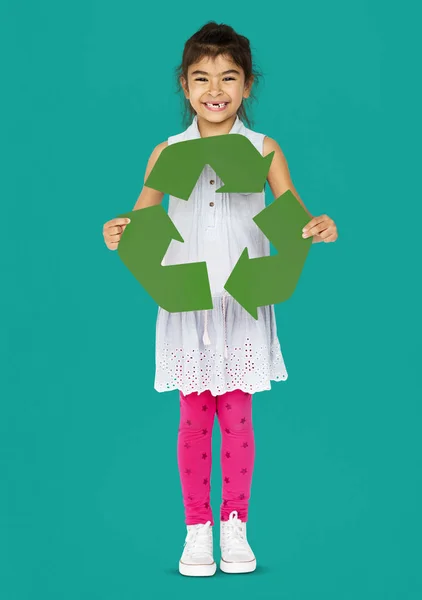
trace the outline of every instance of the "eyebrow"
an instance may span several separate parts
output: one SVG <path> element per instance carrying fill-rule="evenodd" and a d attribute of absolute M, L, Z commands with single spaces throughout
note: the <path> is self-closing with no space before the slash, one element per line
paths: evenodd
<path fill-rule="evenodd" d="M 240 73 L 238 70 L 234 69 L 230 69 L 219 74 L 221 75 L 225 75 L 230 73 L 234 73 L 238 75 L 240 75 Z M 196 70 L 191 73 L 192 76 L 197 74 L 208 75 L 210 74 L 205 71 L 200 70 Z"/>

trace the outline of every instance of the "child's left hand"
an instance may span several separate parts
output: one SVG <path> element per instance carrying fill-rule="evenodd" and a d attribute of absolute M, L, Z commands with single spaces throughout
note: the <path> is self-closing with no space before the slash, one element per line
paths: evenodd
<path fill-rule="evenodd" d="M 333 220 L 325 214 L 323 215 L 314 217 L 303 229 L 302 237 L 307 238 L 313 235 L 313 243 L 323 242 L 327 243 L 336 241 L 338 237 L 337 227 Z"/>

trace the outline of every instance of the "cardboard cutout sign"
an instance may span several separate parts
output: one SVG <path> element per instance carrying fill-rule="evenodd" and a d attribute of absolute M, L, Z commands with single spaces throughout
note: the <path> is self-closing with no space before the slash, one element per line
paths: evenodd
<path fill-rule="evenodd" d="M 169 312 L 184 312 L 209 309 L 213 307 L 206 263 L 202 262 L 167 266 L 161 264 L 172 239 L 185 242 L 161 205 L 129 212 L 118 216 L 131 219 L 120 239 L 118 253 L 122 261 L 144 288 L 160 306 Z M 302 229 L 309 221 L 309 215 L 289 189 L 253 219 L 277 250 L 278 255 L 250 259 L 246 248 L 237 262 L 224 287 L 254 318 L 258 318 L 257 307 L 283 302 L 291 296 L 297 284 L 313 238 L 302 238 Z M 262 158 L 247 137 L 237 134 L 229 134 L 175 143 L 164 149 L 145 183 L 149 187 L 187 201 L 205 164 L 209 164 L 226 184 L 215 192 L 252 193 L 262 191 L 274 153 Z"/>

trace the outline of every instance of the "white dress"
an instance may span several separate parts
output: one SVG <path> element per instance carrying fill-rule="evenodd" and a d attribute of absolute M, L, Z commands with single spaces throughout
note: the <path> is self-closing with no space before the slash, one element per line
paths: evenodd
<path fill-rule="evenodd" d="M 161 264 L 170 265 L 206 261 L 213 302 L 212 310 L 171 313 L 159 307 L 156 328 L 156 359 L 155 390 L 162 392 L 178 389 L 184 394 L 209 390 L 215 396 L 237 389 L 250 393 L 272 389 L 270 380 L 286 380 L 288 376 L 279 343 L 273 305 L 258 307 L 258 320 L 254 319 L 237 301 L 224 290 L 224 285 L 245 247 L 248 247 L 250 259 L 270 255 L 270 243 L 252 219 L 265 208 L 265 192 L 247 194 L 214 192 L 224 184 L 210 166 L 206 164 L 188 201 L 170 195 L 168 214 L 185 242 L 172 240 Z M 247 129 L 238 116 L 230 132 L 245 135 L 262 155 L 264 135 Z M 183 132 L 168 138 L 168 144 L 194 139 L 201 137 L 195 116 L 191 125 Z"/>

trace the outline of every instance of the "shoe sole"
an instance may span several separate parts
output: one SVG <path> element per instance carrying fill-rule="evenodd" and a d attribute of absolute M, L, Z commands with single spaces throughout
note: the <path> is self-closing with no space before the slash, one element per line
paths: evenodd
<path fill-rule="evenodd" d="M 256 558 L 251 561 L 233 562 L 227 562 L 221 559 L 220 564 L 220 568 L 222 572 L 229 573 L 246 573 L 254 571 L 256 568 Z"/>
<path fill-rule="evenodd" d="M 198 564 L 200 565 L 193 564 L 193 565 L 182 563 L 184 562 L 179 561 L 179 571 L 181 575 L 188 576 L 213 576 L 216 572 L 217 566 L 215 562 L 211 564 Z"/>

